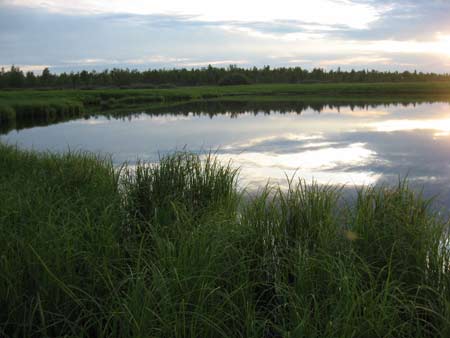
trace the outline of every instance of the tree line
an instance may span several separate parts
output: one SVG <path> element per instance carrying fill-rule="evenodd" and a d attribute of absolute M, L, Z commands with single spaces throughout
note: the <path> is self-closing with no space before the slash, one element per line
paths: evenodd
<path fill-rule="evenodd" d="M 176 86 L 221 85 L 248 84 L 294 83 L 334 82 L 395 82 L 450 81 L 450 74 L 444 74 L 403 71 L 405 72 L 391 71 L 361 70 L 342 71 L 339 67 L 336 71 L 317 68 L 310 70 L 299 67 L 288 68 L 284 67 L 274 68 L 267 66 L 260 68 L 243 68 L 232 65 L 226 68 L 209 67 L 194 69 L 152 69 L 141 71 L 134 69 L 121 69 L 117 68 L 101 71 L 88 71 L 53 73 L 46 67 L 40 75 L 30 71 L 24 72 L 19 67 L 13 66 L 7 70 L 2 68 L 0 72 L 0 88 L 71 88 L 75 89 L 109 87 L 147 87 L 155 87 L 166 88 Z"/>

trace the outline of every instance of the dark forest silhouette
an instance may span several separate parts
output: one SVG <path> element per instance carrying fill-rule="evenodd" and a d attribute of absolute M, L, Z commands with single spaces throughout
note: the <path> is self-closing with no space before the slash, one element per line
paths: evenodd
<path fill-rule="evenodd" d="M 267 66 L 260 68 L 241 68 L 231 64 L 228 68 L 217 68 L 210 66 L 198 69 L 153 69 L 142 71 L 126 69 L 117 69 L 98 71 L 84 71 L 55 74 L 46 67 L 40 75 L 32 72 L 23 72 L 19 67 L 13 66 L 6 71 L 3 67 L 0 72 L 0 88 L 99 88 L 103 87 L 166 88 L 177 86 L 223 85 L 254 84 L 287 83 L 356 82 L 417 82 L 450 81 L 450 74 L 425 73 L 414 71 L 395 72 L 389 71 L 384 72 L 373 70 L 360 70 L 342 71 L 338 68 L 337 70 L 326 70 L 319 68 L 309 70 L 298 67 L 292 68 L 271 68 Z"/>

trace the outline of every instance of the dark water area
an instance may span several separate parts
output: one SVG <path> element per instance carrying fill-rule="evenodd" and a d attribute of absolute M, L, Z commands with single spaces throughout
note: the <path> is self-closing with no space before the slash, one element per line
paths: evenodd
<path fill-rule="evenodd" d="M 43 121 L 28 122 L 17 126 L 3 128 L 0 141 L 27 149 L 58 152 L 71 151 L 88 151 L 111 155 L 115 164 L 120 165 L 126 162 L 132 165 L 138 160 L 157 162 L 160 156 L 184 149 L 198 153 L 215 152 L 220 160 L 226 162 L 230 161 L 241 169 L 240 182 L 242 186 L 252 188 L 264 186 L 268 180 L 273 183 L 286 184 L 286 177 L 301 177 L 309 181 L 350 186 L 385 183 L 392 184 L 407 176 L 410 184 L 418 188 L 423 187 L 427 196 L 438 195 L 439 203 L 450 206 L 450 104 L 441 102 L 412 104 L 376 104 L 338 104 L 266 103 L 221 102 L 196 104 L 161 109 L 157 111 L 116 115 L 112 117 L 98 116 L 67 121 L 53 121 L 51 125 Z"/>

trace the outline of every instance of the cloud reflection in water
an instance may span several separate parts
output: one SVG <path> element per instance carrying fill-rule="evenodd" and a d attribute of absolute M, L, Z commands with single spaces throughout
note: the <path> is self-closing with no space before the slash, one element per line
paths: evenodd
<path fill-rule="evenodd" d="M 231 159 L 235 165 L 241 168 L 242 185 L 264 185 L 270 177 L 272 182 L 285 182 L 285 177 L 294 175 L 323 183 L 357 185 L 381 182 L 394 182 L 407 175 L 412 183 L 425 184 L 431 191 L 447 195 L 450 202 L 450 107 L 448 103 L 410 105 L 385 105 L 360 107 L 340 106 L 336 107 L 324 106 L 319 111 L 309 108 L 302 109 L 301 113 L 274 111 L 259 114 L 254 110 L 235 111 L 230 109 L 229 113 L 189 110 L 181 114 L 162 112 L 156 115 L 137 114 L 116 120 L 100 117 L 94 119 L 66 122 L 51 126 L 12 131 L 1 137 L 2 141 L 38 150 L 66 151 L 79 149 L 112 154 L 115 162 L 119 165 L 126 161 L 132 164 L 138 157 L 147 161 L 157 161 L 159 156 L 183 149 L 201 153 L 211 150 L 216 151 L 220 159 L 227 162 Z"/>

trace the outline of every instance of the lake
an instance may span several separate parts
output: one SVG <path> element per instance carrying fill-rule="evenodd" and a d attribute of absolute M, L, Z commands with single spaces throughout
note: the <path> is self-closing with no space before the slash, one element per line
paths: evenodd
<path fill-rule="evenodd" d="M 199 153 L 214 151 L 221 161 L 229 161 L 241 168 L 240 185 L 248 187 L 259 187 L 265 185 L 269 179 L 273 183 L 286 184 L 286 177 L 296 176 L 321 183 L 344 184 L 350 187 L 369 184 L 398 182 L 399 177 L 407 177 L 413 186 L 425 186 L 426 195 L 440 194 L 440 201 L 450 204 L 450 104 L 437 102 L 420 104 L 397 104 L 347 106 L 349 105 L 308 107 L 297 110 L 275 109 L 263 110 L 224 109 L 219 113 L 206 107 L 176 109 L 162 112 L 144 113 L 136 112 L 131 115 L 118 118 L 99 116 L 74 120 L 55 124 L 10 131 L 0 136 L 1 141 L 28 149 L 59 152 L 83 150 L 110 154 L 115 164 L 120 165 L 125 162 L 132 164 L 138 159 L 155 163 L 161 155 L 184 149 Z"/>

